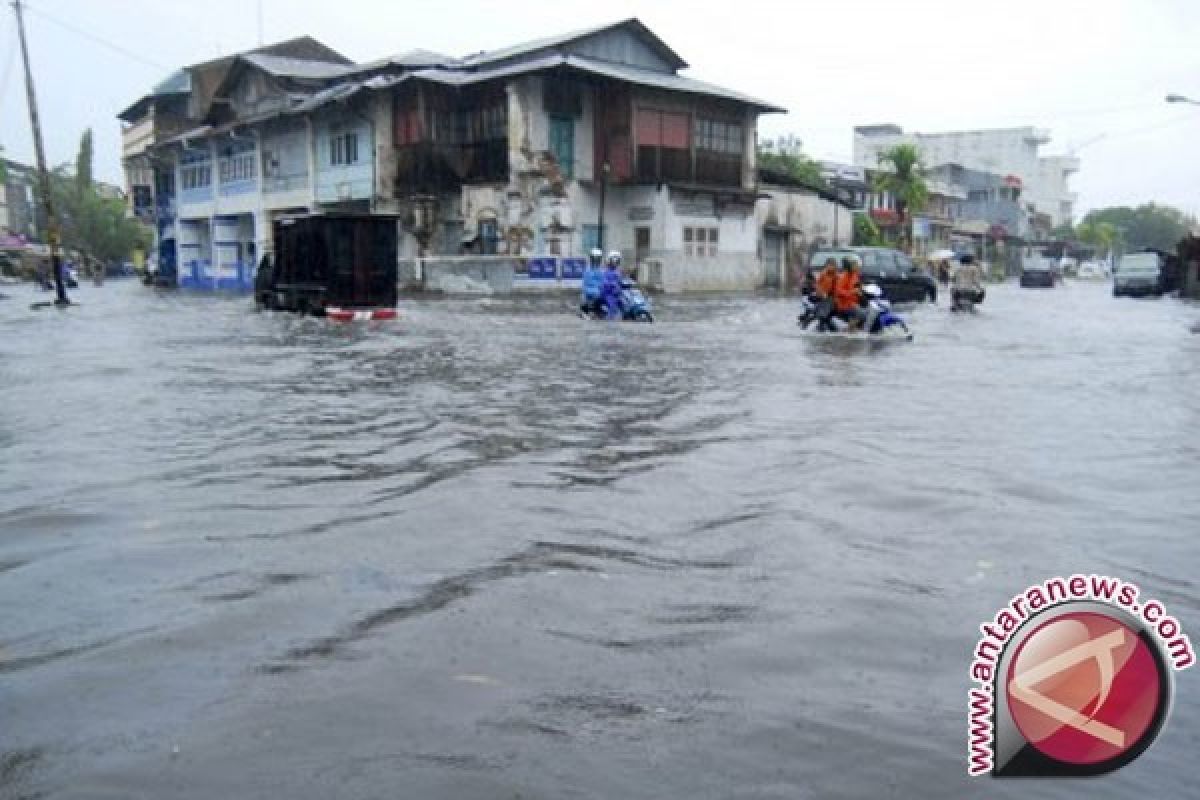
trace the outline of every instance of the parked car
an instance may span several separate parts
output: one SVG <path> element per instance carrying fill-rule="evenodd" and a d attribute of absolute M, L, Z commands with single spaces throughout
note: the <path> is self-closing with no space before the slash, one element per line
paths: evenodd
<path fill-rule="evenodd" d="M 1113 296 L 1133 296 L 1160 295 L 1164 293 L 1164 265 L 1162 256 L 1155 252 L 1140 252 L 1123 255 L 1118 262 L 1114 273 Z"/>
<path fill-rule="evenodd" d="M 1104 266 L 1098 262 L 1088 261 L 1080 265 L 1076 274 L 1076 277 L 1081 280 L 1098 280 L 1106 278 L 1108 273 Z"/>
<path fill-rule="evenodd" d="M 894 249 L 878 247 L 852 247 L 848 248 L 821 250 L 814 253 L 809 263 L 810 271 L 818 271 L 829 257 L 834 257 L 840 262 L 843 257 L 849 255 L 857 256 L 862 264 L 862 279 L 864 283 L 875 283 L 880 286 L 886 299 L 894 303 L 917 302 L 936 302 L 938 285 L 933 277 L 913 263 L 907 255 Z"/>
<path fill-rule="evenodd" d="M 1053 288 L 1057 281 L 1058 276 L 1053 268 L 1047 264 L 1026 263 L 1023 268 L 1019 280 L 1019 285 L 1023 288 Z"/>

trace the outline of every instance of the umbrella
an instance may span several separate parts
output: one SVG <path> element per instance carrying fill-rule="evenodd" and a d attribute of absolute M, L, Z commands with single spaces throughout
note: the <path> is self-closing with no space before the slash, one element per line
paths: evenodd
<path fill-rule="evenodd" d="M 929 259 L 933 261 L 952 260 L 957 258 L 957 254 L 953 251 L 948 249 L 940 249 L 933 252 L 929 255 Z"/>

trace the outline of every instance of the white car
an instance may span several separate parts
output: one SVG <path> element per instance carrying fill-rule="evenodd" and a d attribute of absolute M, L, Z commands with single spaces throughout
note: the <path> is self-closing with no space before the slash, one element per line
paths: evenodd
<path fill-rule="evenodd" d="M 1108 271 L 1100 263 L 1089 261 L 1080 265 L 1077 272 L 1076 277 L 1082 280 L 1102 280 L 1108 277 Z"/>

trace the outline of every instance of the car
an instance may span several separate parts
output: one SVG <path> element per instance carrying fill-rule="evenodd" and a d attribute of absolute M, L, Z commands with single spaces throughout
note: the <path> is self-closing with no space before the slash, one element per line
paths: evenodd
<path fill-rule="evenodd" d="M 1053 288 L 1057 280 L 1057 276 L 1054 270 L 1048 266 L 1036 265 L 1026 265 L 1023 269 L 1019 279 L 1019 285 L 1023 288 Z"/>
<path fill-rule="evenodd" d="M 1162 257 L 1156 252 L 1148 251 L 1126 254 L 1120 258 L 1113 275 L 1113 296 L 1139 296 L 1164 294 L 1164 265 Z"/>
<path fill-rule="evenodd" d="M 862 266 L 862 279 L 864 283 L 874 283 L 880 286 L 887 300 L 894 303 L 923 302 L 937 302 L 937 284 L 933 277 L 913 263 L 907 255 L 897 250 L 880 247 L 850 247 L 818 250 L 814 253 L 809 262 L 810 271 L 819 271 L 829 257 L 835 258 L 840 263 L 844 256 L 857 256 Z"/>

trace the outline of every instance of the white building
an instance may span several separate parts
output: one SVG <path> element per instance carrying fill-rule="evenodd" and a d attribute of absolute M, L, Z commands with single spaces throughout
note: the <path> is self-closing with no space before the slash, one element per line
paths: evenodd
<path fill-rule="evenodd" d="M 898 144 L 905 143 L 915 145 L 920 152 L 924 166 L 928 168 L 951 164 L 995 174 L 1003 177 L 1014 176 L 1020 179 L 1026 196 L 1038 211 L 1050 215 L 1055 226 L 1072 222 L 1076 195 L 1068 189 L 1069 176 L 1079 170 L 1079 159 L 1073 156 L 1041 156 L 1038 150 L 1052 138 L 1047 130 L 1031 127 L 1005 128 L 925 134 L 905 131 L 897 125 L 856 126 L 854 133 L 854 159 L 856 164 L 870 168 L 878 167 L 880 153 Z"/>

